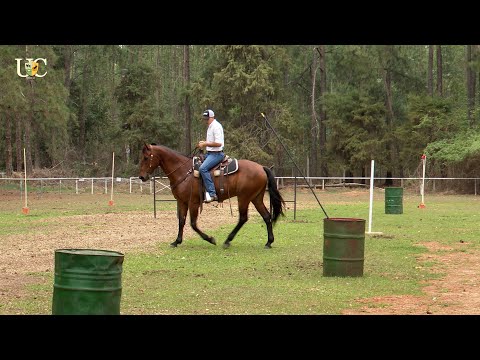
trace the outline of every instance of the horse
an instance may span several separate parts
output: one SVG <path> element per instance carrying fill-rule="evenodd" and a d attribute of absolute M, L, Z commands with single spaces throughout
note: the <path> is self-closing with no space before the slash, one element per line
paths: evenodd
<path fill-rule="evenodd" d="M 225 190 L 222 194 L 219 190 L 219 179 L 212 174 L 219 202 L 237 196 L 238 201 L 239 221 L 235 227 L 228 236 L 223 245 L 227 249 L 235 236 L 248 219 L 248 210 L 250 201 L 262 217 L 266 225 L 268 238 L 265 248 L 270 249 L 274 240 L 272 227 L 276 222 L 280 215 L 284 216 L 285 202 L 277 188 L 274 176 L 270 169 L 250 160 L 240 159 L 238 163 L 238 170 L 232 174 L 225 176 L 224 183 Z M 194 231 L 199 234 L 201 238 L 216 246 L 215 239 L 201 231 L 197 225 L 197 218 L 203 201 L 200 197 L 202 184 L 201 177 L 197 178 L 193 174 L 193 157 L 184 155 L 163 145 L 151 145 L 144 143 L 140 164 L 139 178 L 145 183 L 157 167 L 161 168 L 170 181 L 170 188 L 177 202 L 178 232 L 176 240 L 169 245 L 176 248 L 183 240 L 183 231 L 188 211 L 190 211 L 190 224 Z M 267 185 L 270 198 L 271 213 L 266 207 L 263 201 Z"/>

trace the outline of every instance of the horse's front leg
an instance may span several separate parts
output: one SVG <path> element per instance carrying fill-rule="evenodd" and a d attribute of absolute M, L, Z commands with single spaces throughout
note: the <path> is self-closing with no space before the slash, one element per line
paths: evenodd
<path fill-rule="evenodd" d="M 197 223 L 199 204 L 194 203 L 190 203 L 190 217 L 191 223 L 190 221 L 191 226 L 195 232 L 197 232 L 202 238 L 203 239 L 212 244 L 216 245 L 216 242 L 214 238 L 204 233 L 198 228 Z"/>
<path fill-rule="evenodd" d="M 228 236 L 226 240 L 223 245 L 224 249 L 230 247 L 230 243 L 244 224 L 248 221 L 248 211 L 249 201 L 242 199 L 238 196 L 239 219 L 238 223 Z"/>
<path fill-rule="evenodd" d="M 177 239 L 169 245 L 172 247 L 177 247 L 177 245 L 182 243 L 183 239 L 183 232 L 187 214 L 188 210 L 188 203 L 179 201 L 178 199 L 177 204 L 177 215 L 179 224 L 178 228 L 178 232 Z"/>

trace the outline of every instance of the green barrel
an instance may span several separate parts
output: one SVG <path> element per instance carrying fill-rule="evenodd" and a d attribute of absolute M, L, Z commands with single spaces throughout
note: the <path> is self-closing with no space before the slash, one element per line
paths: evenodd
<path fill-rule="evenodd" d="M 52 315 L 120 315 L 120 304 L 122 287 L 121 282 L 122 266 L 124 259 L 124 255 L 118 252 L 105 250 L 85 249 L 60 249 L 55 251 L 55 270 L 52 309 Z"/>
<path fill-rule="evenodd" d="M 385 187 L 385 214 L 403 214 L 403 187 Z"/>
<path fill-rule="evenodd" d="M 356 218 L 324 218 L 324 236 L 323 259 L 323 276 L 337 276 L 348 277 L 346 276 L 356 277 L 363 276 L 364 256 L 365 230 L 365 220 Z"/>

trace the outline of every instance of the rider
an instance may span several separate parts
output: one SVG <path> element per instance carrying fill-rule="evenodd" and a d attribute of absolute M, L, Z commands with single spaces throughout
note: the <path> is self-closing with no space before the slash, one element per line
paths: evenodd
<path fill-rule="evenodd" d="M 214 201 L 218 201 L 218 197 L 216 193 L 214 184 L 211 177 L 210 170 L 221 162 L 224 157 L 223 146 L 224 148 L 224 133 L 222 125 L 214 118 L 214 112 L 208 108 L 202 115 L 203 118 L 208 126 L 206 138 L 206 142 L 202 140 L 198 142 L 198 147 L 202 149 L 206 147 L 207 152 L 204 160 L 199 170 L 206 188 L 205 201 L 207 203 Z"/>

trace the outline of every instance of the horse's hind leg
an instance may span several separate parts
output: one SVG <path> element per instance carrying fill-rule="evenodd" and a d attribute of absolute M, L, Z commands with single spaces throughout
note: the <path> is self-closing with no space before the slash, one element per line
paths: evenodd
<path fill-rule="evenodd" d="M 271 244 L 274 242 L 274 238 L 271 219 L 271 215 L 270 213 L 265 206 L 263 200 L 263 193 L 257 196 L 252 202 L 257 210 L 259 212 L 263 219 L 265 223 L 267 228 L 268 238 L 266 245 L 265 243 L 265 248 L 271 248 Z"/>
<path fill-rule="evenodd" d="M 246 201 L 242 199 L 238 198 L 239 216 L 239 222 L 229 235 L 224 243 L 223 247 L 227 249 L 230 245 L 230 243 L 243 225 L 247 222 L 248 218 L 248 209 L 249 201 Z"/>
<path fill-rule="evenodd" d="M 184 203 L 179 201 L 177 203 L 177 215 L 179 224 L 178 228 L 178 232 L 177 239 L 169 245 L 172 247 L 177 247 L 177 245 L 181 244 L 183 239 L 183 231 L 186 220 L 186 218 L 188 210 L 188 203 Z"/>
<path fill-rule="evenodd" d="M 199 204 L 192 204 L 194 205 L 190 205 L 190 222 L 191 226 L 195 232 L 197 232 L 202 238 L 203 239 L 210 243 L 216 246 L 216 242 L 214 238 L 204 233 L 198 228 L 197 223 L 198 212 Z"/>

